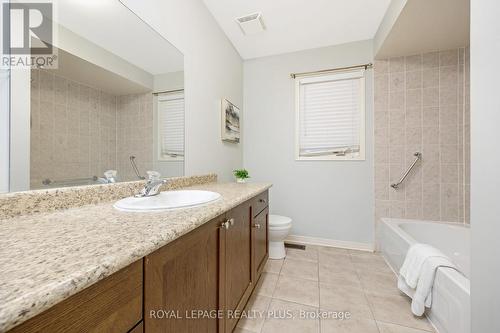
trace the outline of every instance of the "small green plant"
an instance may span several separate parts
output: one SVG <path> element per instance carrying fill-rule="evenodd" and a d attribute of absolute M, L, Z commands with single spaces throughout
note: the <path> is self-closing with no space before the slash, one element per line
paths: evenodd
<path fill-rule="evenodd" d="M 241 179 L 244 180 L 250 178 L 248 171 L 245 169 L 238 169 L 233 171 L 234 175 L 237 179 Z"/>

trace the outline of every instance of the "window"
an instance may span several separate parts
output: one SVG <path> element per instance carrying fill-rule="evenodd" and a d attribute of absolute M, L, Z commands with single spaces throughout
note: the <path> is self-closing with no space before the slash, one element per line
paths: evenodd
<path fill-rule="evenodd" d="M 183 161 L 184 157 L 184 93 L 167 93 L 158 96 L 158 101 L 159 145 L 159 160 Z"/>
<path fill-rule="evenodd" d="M 318 76 L 300 77 L 296 78 L 296 160 L 365 160 L 365 90 L 364 69 L 355 71 L 343 72 Z"/>

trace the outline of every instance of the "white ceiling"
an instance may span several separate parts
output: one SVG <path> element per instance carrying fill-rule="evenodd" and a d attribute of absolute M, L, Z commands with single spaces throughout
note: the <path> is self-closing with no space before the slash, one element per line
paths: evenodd
<path fill-rule="evenodd" d="M 56 6 L 56 16 L 55 21 L 75 33 L 153 75 L 183 70 L 183 55 L 171 44 L 117 0 L 51 0 Z"/>
<path fill-rule="evenodd" d="M 248 0 L 203 0 L 221 27 L 240 54 L 243 59 L 247 59 L 321 47 L 368 39 L 373 38 L 386 11 L 391 0 Z M 236 22 L 235 18 L 257 12 L 262 12 L 267 31 L 253 35 L 244 35 Z"/>
<path fill-rule="evenodd" d="M 376 58 L 385 58 L 395 56 L 403 56 L 440 50 L 452 49 L 467 46 L 470 42 L 469 38 L 470 32 L 470 0 L 408 0 L 408 1 L 400 14 L 377 54 Z M 422 24 L 422 20 L 425 16 L 425 24 Z"/>
<path fill-rule="evenodd" d="M 58 55 L 58 68 L 49 70 L 54 74 L 104 91 L 116 96 L 132 94 L 146 93 L 152 91 L 150 89 L 127 79 L 119 75 L 80 58 L 59 48 L 57 55 Z"/>

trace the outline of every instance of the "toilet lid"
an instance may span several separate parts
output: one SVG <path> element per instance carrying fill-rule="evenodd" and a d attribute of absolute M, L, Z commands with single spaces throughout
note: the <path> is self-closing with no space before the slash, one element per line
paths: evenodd
<path fill-rule="evenodd" d="M 272 226 L 281 226 L 286 225 L 291 223 L 291 218 L 285 216 L 275 215 L 269 215 L 269 225 Z"/>

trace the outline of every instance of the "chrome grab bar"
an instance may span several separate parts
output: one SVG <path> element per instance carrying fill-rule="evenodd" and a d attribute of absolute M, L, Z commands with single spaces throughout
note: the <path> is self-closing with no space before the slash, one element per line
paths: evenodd
<path fill-rule="evenodd" d="M 130 161 L 130 162 L 135 173 L 138 178 L 138 179 L 143 180 L 147 179 L 143 176 L 142 177 L 139 171 L 135 161 L 136 157 L 132 155 L 132 156 L 129 157 Z"/>
<path fill-rule="evenodd" d="M 412 155 L 416 157 L 412 164 L 411 165 L 406 171 L 399 181 L 396 183 L 391 184 L 390 186 L 395 189 L 398 189 L 399 187 L 405 180 L 411 171 L 420 159 L 421 159 L 422 155 L 420 152 L 416 152 Z"/>
<path fill-rule="evenodd" d="M 95 182 L 99 179 L 98 178 L 97 176 L 93 176 L 89 178 L 78 178 L 72 179 L 56 180 L 52 180 L 48 178 L 43 180 L 42 183 L 42 184 L 47 186 L 57 184 L 66 184 L 88 182 L 90 181 Z"/>

